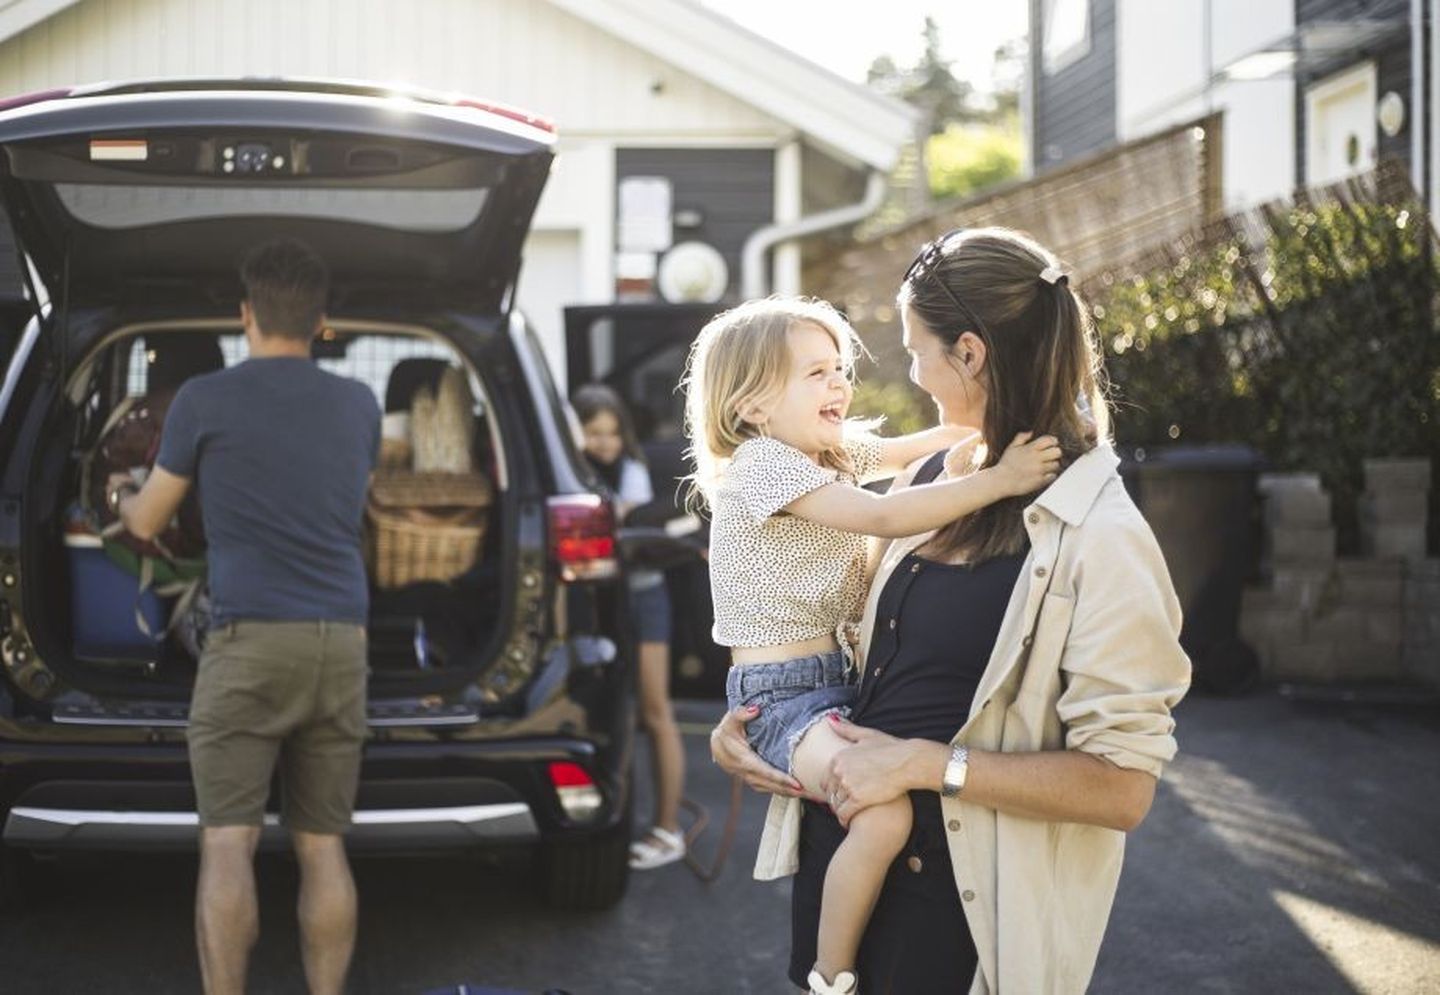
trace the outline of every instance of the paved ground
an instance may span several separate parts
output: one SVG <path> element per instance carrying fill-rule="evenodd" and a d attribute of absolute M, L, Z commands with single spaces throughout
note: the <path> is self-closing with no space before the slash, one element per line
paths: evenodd
<path fill-rule="evenodd" d="M 1171 768 L 1147 823 L 1134 835 L 1116 909 L 1093 987 L 1094 992 L 1350 992 L 1440 992 L 1440 713 L 1300 706 L 1263 694 L 1241 700 L 1191 699 L 1180 710 L 1183 757 Z M 415 993 L 462 980 L 531 989 L 562 985 L 578 995 L 615 992 L 782 993 L 788 884 L 750 882 L 748 862 L 763 814 L 762 799 L 747 795 L 736 853 L 719 881 L 706 886 L 680 866 L 636 876 L 625 902 L 606 914 L 558 916 L 541 907 L 528 890 L 522 863 L 447 860 L 366 862 L 358 870 L 364 908 L 352 992 Z M 56 870 L 39 908 L 0 920 L 0 990 L 13 994 L 94 991 L 147 994 L 198 991 L 189 930 L 193 859 L 128 857 L 67 859 Z M 250 990 L 267 994 L 301 992 L 294 928 L 292 867 L 273 859 L 262 866 L 263 931 Z M 729 785 L 707 761 L 700 728 L 716 714 L 719 704 L 692 701 L 681 710 L 696 732 L 689 737 L 691 792 L 722 821 Z"/>

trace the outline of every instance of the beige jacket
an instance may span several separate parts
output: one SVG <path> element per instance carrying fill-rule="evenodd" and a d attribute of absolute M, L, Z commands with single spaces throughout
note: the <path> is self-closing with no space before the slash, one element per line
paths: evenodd
<path fill-rule="evenodd" d="M 1009 752 L 1078 749 L 1157 776 L 1176 751 L 1171 710 L 1189 688 L 1190 665 L 1178 642 L 1182 615 L 1158 544 L 1119 480 L 1114 450 L 1104 446 L 1078 459 L 1024 511 L 1030 549 L 967 720 L 952 740 L 976 749 Z M 1126 836 L 1122 832 L 1086 825 L 1044 822 L 1007 815 L 958 799 L 941 799 L 957 886 L 980 959 L 971 994 L 1084 993 L 1092 973 L 1118 882 Z M 800 810 L 798 800 L 777 796 L 771 802 L 754 872 L 766 880 L 795 872 Z M 875 620 L 877 600 L 896 564 L 927 537 L 897 540 L 884 552 L 864 610 L 862 656 Z"/>

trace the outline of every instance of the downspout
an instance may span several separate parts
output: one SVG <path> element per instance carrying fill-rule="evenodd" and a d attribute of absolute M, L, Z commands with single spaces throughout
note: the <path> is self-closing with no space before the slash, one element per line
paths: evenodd
<path fill-rule="evenodd" d="M 1020 97 L 1020 108 L 1022 135 L 1022 177 L 1027 179 L 1036 176 L 1039 159 L 1036 138 L 1036 103 L 1039 93 L 1039 75 L 1037 69 L 1039 45 L 1039 26 L 1038 9 L 1035 0 L 1028 3 L 1025 67 Z M 1119 91 L 1117 80 L 1117 100 Z"/>
<path fill-rule="evenodd" d="M 744 243 L 741 256 L 741 292 L 744 299 L 763 297 L 769 292 L 771 282 L 767 270 L 767 253 L 776 246 L 824 231 L 854 224 L 873 214 L 882 204 L 887 187 L 887 176 L 882 172 L 873 169 L 868 177 L 864 196 L 860 201 L 789 222 L 767 226 L 753 232 Z"/>
<path fill-rule="evenodd" d="M 1422 202 L 1426 201 L 1427 190 L 1425 180 L 1425 147 L 1430 130 L 1426 116 L 1424 83 L 1425 71 L 1425 48 L 1423 7 L 1426 0 L 1410 0 L 1411 40 L 1411 89 L 1410 110 L 1411 168 L 1413 185 Z"/>
<path fill-rule="evenodd" d="M 1432 218 L 1440 204 L 1440 141 L 1436 141 L 1435 130 L 1433 118 L 1436 108 L 1440 106 L 1440 74 L 1432 69 L 1430 77 L 1429 105 L 1430 109 L 1420 126 L 1429 138 L 1430 180 L 1427 201 Z M 1433 64 L 1440 55 L 1440 20 L 1432 0 L 1429 22 L 1430 38 L 1430 49 Z"/>

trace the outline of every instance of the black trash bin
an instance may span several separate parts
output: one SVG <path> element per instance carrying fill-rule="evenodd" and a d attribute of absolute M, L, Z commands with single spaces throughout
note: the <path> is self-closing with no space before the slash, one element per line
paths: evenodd
<path fill-rule="evenodd" d="M 1257 571 L 1262 531 L 1256 479 L 1263 465 L 1263 457 L 1246 445 L 1168 447 L 1162 450 L 1135 450 L 1132 457 L 1122 461 L 1121 473 L 1132 496 L 1154 532 L 1166 560 L 1185 617 L 1180 642 L 1192 660 L 1195 687 L 1216 693 L 1235 694 L 1250 688 L 1259 676 L 1259 662 L 1255 651 L 1239 637 L 1239 623 L 1243 586 Z"/>

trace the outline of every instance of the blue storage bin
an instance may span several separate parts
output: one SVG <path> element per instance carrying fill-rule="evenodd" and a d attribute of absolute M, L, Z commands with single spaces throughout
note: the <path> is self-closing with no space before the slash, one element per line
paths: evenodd
<path fill-rule="evenodd" d="M 156 657 L 159 639 L 163 637 L 167 611 L 165 603 L 152 591 L 146 591 L 139 601 L 139 609 L 154 635 L 146 635 L 136 621 L 138 578 L 121 568 L 108 557 L 98 536 L 71 534 L 64 537 L 71 569 L 71 599 L 74 652 L 77 657 L 100 660 L 151 660 Z"/>

